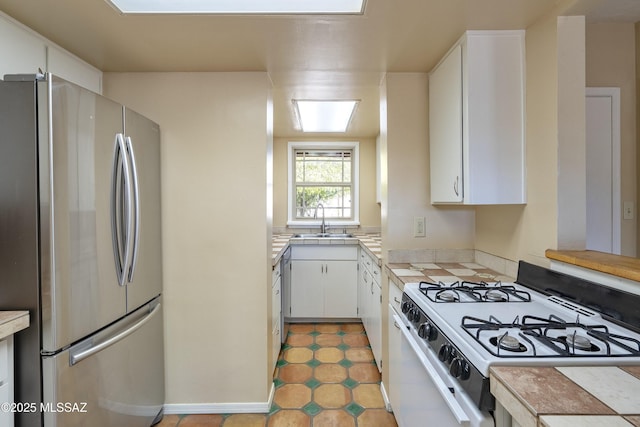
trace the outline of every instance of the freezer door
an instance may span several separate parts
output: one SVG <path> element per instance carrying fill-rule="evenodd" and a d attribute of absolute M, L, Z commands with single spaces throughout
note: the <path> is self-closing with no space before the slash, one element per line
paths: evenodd
<path fill-rule="evenodd" d="M 127 309 L 131 312 L 162 292 L 161 206 L 160 147 L 160 133 L 158 124 L 125 107 L 124 112 L 124 130 L 126 150 L 131 161 L 131 175 L 135 188 L 133 192 L 133 208 L 130 213 L 133 223 L 131 240 L 131 260 L 127 273 Z"/>
<path fill-rule="evenodd" d="M 149 427 L 162 410 L 164 402 L 164 369 L 162 315 L 162 307 L 158 298 L 102 332 L 52 357 L 43 357 L 44 427 Z"/>
<path fill-rule="evenodd" d="M 118 284 L 113 252 L 111 197 L 115 136 L 122 133 L 122 106 L 98 95 L 50 75 L 47 81 L 39 82 L 39 161 L 42 287 L 41 291 L 43 336 L 42 343 L 44 351 L 54 351 L 78 340 L 122 317 L 126 312 L 126 289 Z"/>

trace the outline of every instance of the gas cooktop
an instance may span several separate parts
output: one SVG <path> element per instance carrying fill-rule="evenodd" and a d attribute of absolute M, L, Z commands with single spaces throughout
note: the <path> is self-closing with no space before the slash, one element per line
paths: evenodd
<path fill-rule="evenodd" d="M 405 284 L 405 294 L 411 299 L 407 302 L 424 312 L 425 319 L 417 321 L 419 329 L 423 323 L 431 324 L 447 337 L 453 347 L 486 376 L 491 364 L 530 365 L 620 364 L 640 363 L 640 335 L 633 325 L 626 324 L 620 319 L 629 319 L 634 313 L 620 313 L 606 303 L 605 298 L 597 294 L 603 289 L 591 289 L 591 293 L 583 291 L 583 283 L 575 289 L 566 289 L 576 285 L 570 280 L 566 283 L 566 277 L 553 272 L 557 283 L 547 278 L 541 283 L 536 277 L 542 268 L 521 263 L 518 279 L 515 283 L 489 282 L 465 282 L 437 283 L 424 282 Z M 606 297 L 613 300 L 613 304 L 620 299 L 619 291 L 605 289 Z M 639 302 L 640 296 L 628 294 L 623 296 Z M 518 283 L 522 278 L 524 283 L 534 281 L 534 286 Z M 568 292 L 582 292 L 579 299 Z M 592 300 L 598 300 L 598 307 L 588 303 Z"/>

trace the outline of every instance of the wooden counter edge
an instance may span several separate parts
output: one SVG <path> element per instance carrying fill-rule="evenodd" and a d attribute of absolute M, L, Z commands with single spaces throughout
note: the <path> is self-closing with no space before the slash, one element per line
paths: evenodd
<path fill-rule="evenodd" d="M 0 339 L 3 339 L 9 336 L 29 327 L 30 322 L 29 313 L 28 311 L 0 311 Z"/>
<path fill-rule="evenodd" d="M 490 391 L 495 398 L 504 408 L 518 423 L 522 427 L 536 427 L 538 418 L 533 408 L 512 388 L 508 382 L 504 381 L 500 374 L 500 369 L 494 369 L 493 366 L 490 370 Z"/>
<path fill-rule="evenodd" d="M 627 279 L 640 282 L 640 259 L 624 256 L 605 253 L 596 251 L 588 250 L 581 251 L 577 250 L 556 250 L 546 249 L 545 256 L 550 259 L 581 267 Z"/>

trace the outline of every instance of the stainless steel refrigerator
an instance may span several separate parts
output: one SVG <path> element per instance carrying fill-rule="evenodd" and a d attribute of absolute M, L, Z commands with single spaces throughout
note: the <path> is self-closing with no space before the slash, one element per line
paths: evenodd
<path fill-rule="evenodd" d="M 34 405 L 26 412 L 16 413 L 16 425 L 56 427 L 149 426 L 161 419 L 164 400 L 164 379 L 160 191 L 160 154 L 158 125 L 121 105 L 50 74 L 42 75 L 7 75 L 0 83 L 0 310 L 29 309 L 31 326 L 15 335 L 15 401 Z"/>

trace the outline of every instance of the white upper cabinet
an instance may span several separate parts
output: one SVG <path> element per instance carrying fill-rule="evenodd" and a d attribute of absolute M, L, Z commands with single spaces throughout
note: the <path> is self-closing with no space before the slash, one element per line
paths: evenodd
<path fill-rule="evenodd" d="M 16 21 L 0 12 L 0 80 L 7 74 L 35 74 L 40 71 L 52 73 L 64 79 L 72 82 L 99 94 L 102 93 L 102 72 L 95 68 Z"/>
<path fill-rule="evenodd" d="M 467 31 L 429 75 L 429 105 L 431 200 L 432 204 L 526 204 L 525 136 L 524 120 L 525 84 L 524 68 L 525 64 L 524 31 Z"/>
<path fill-rule="evenodd" d="M 47 71 L 64 79 L 97 93 L 102 93 L 101 87 L 102 77 L 102 73 L 97 69 L 91 66 L 59 47 L 50 45 L 48 46 L 47 67 Z"/>
<path fill-rule="evenodd" d="M 19 26 L 4 16 L 0 14 L 0 80 L 7 74 L 36 74 L 39 69 L 46 70 L 46 46 L 45 41 L 37 36 L 33 33 Z"/>

